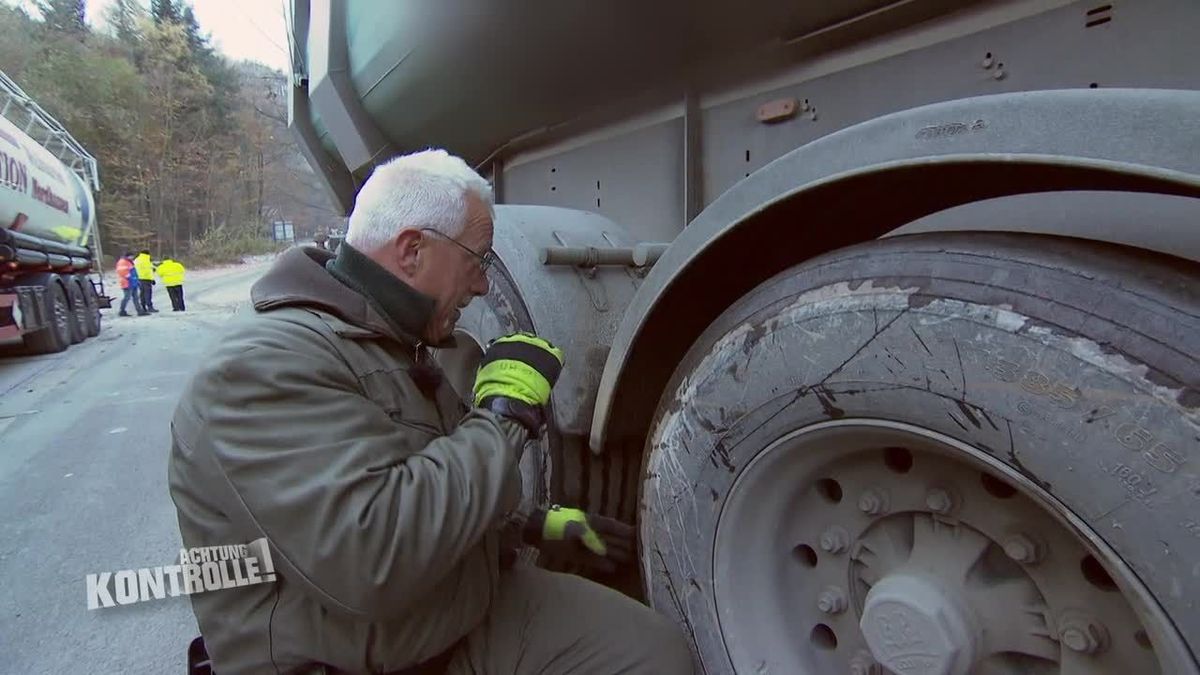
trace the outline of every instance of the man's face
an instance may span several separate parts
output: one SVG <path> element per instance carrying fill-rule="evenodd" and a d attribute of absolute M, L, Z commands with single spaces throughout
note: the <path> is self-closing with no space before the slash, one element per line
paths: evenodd
<path fill-rule="evenodd" d="M 463 309 L 474 297 L 486 294 L 489 287 L 486 273 L 482 270 L 479 257 L 491 249 L 493 241 L 493 222 L 487 205 L 473 193 L 468 193 L 467 223 L 461 234 L 455 238 L 458 244 L 434 232 L 422 231 L 418 261 L 409 284 L 434 299 L 436 304 L 423 338 L 430 343 L 440 342 L 451 335 Z"/>

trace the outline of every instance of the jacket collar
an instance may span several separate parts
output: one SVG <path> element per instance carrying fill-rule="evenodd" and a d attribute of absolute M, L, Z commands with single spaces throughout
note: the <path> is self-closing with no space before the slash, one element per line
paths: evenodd
<path fill-rule="evenodd" d="M 423 344 L 422 336 L 435 306 L 433 299 L 420 293 L 362 254 L 343 242 L 336 257 L 326 250 L 314 247 L 295 247 L 281 254 L 268 272 L 251 288 L 251 297 L 256 311 L 265 311 L 287 306 L 298 306 L 319 309 L 334 315 L 351 325 L 418 347 Z M 435 347 L 452 347 L 456 342 L 451 338 Z"/>
<path fill-rule="evenodd" d="M 339 247 L 336 258 L 326 262 L 326 268 L 333 277 L 364 297 L 376 312 L 387 322 L 394 332 L 412 344 L 420 344 L 435 307 L 435 300 L 421 293 L 348 244 L 344 242 Z"/>

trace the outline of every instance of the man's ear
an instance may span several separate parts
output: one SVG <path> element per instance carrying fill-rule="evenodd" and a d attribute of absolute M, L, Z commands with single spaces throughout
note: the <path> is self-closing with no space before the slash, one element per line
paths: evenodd
<path fill-rule="evenodd" d="M 400 271 L 409 276 L 415 275 L 420 265 L 420 254 L 424 246 L 423 236 L 418 230 L 403 230 L 394 241 L 397 264 Z"/>

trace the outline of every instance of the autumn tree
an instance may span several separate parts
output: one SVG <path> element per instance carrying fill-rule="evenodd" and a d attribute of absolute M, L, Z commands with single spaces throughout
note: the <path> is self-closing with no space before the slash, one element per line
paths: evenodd
<path fill-rule="evenodd" d="M 155 23 L 160 26 L 164 24 L 180 24 L 181 12 L 179 4 L 176 0 L 151 0 L 151 15 Z"/>
<path fill-rule="evenodd" d="M 85 20 L 85 0 L 37 0 L 36 5 L 43 18 L 44 24 L 49 28 L 56 31 L 80 36 L 88 32 Z"/>
<path fill-rule="evenodd" d="M 146 19 L 145 11 L 140 3 L 135 0 L 116 0 L 105 11 L 105 20 L 112 29 L 113 35 L 118 42 L 131 49 L 138 45 L 140 38 L 139 24 Z"/>
<path fill-rule="evenodd" d="M 106 251 L 147 247 L 157 254 L 225 260 L 268 248 L 267 223 L 274 218 L 294 221 L 300 234 L 337 218 L 287 130 L 283 100 L 285 74 L 254 63 L 231 64 L 215 51 L 188 4 L 163 0 L 146 11 L 138 0 L 116 0 L 105 10 L 106 32 L 68 31 L 0 2 L 0 65 L 58 120 L 98 159 L 102 186 L 96 197 L 100 230 Z"/>

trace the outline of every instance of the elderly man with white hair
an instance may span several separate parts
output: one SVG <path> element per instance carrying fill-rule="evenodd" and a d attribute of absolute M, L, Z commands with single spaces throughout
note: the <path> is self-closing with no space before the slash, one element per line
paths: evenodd
<path fill-rule="evenodd" d="M 192 594 L 192 605 L 216 674 L 269 673 L 691 673 L 691 657 L 680 631 L 637 602 L 581 577 L 508 563 L 506 530 L 516 521 L 526 542 L 585 567 L 608 569 L 632 558 L 632 528 L 615 521 L 559 506 L 516 515 L 521 489 L 518 465 L 525 442 L 542 431 L 548 398 L 565 356 L 542 338 L 522 333 L 497 339 L 486 351 L 468 409 L 431 360 L 426 348 L 449 345 L 462 307 L 487 291 L 493 229 L 492 194 L 487 182 L 457 157 L 434 150 L 402 156 L 378 167 L 359 192 L 344 243 L 335 255 L 316 247 L 296 247 L 283 254 L 251 291 L 255 312 L 231 327 L 184 392 L 173 419 L 169 479 L 184 545 L 189 548 L 265 542 L 275 570 L 275 581 Z"/>

